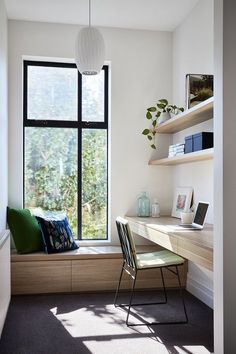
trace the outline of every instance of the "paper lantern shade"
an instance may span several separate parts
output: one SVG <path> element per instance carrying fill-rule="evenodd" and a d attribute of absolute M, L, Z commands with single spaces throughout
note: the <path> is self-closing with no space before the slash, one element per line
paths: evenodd
<path fill-rule="evenodd" d="M 105 47 L 104 40 L 100 32 L 97 28 L 89 26 L 90 27 L 85 27 L 80 30 L 77 37 L 76 42 L 75 57 L 75 61 L 78 69 L 81 74 L 88 75 L 94 75 L 98 74 L 101 70 L 104 64 L 105 56 Z"/>

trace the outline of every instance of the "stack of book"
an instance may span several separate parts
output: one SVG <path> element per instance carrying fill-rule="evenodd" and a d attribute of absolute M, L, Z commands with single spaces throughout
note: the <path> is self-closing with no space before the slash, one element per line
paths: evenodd
<path fill-rule="evenodd" d="M 178 143 L 180 144 L 170 145 L 169 148 L 169 153 L 168 157 L 172 157 L 180 155 L 183 155 L 184 153 L 185 148 L 185 144 L 183 143 Z"/>

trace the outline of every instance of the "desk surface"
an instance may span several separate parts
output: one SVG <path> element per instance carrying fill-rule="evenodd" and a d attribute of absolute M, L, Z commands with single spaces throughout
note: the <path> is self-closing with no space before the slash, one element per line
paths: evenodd
<path fill-rule="evenodd" d="M 145 238 L 188 259 L 210 270 L 213 270 L 213 225 L 205 224 L 204 229 L 200 231 L 188 230 L 175 230 L 171 229 L 171 225 L 177 225 L 179 222 L 178 218 L 166 217 L 155 218 L 147 217 L 148 218 L 127 216 L 126 217 L 129 222 L 132 232 Z"/>

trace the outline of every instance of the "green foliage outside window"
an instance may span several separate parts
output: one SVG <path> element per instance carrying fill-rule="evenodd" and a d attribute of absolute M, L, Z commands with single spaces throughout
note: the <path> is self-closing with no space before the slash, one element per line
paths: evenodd
<path fill-rule="evenodd" d="M 107 129 L 82 129 L 82 152 L 78 154 L 78 129 L 74 127 L 37 127 L 25 126 L 25 164 L 24 169 L 25 191 L 25 207 L 29 208 L 35 213 L 44 213 L 50 211 L 66 213 L 74 235 L 77 236 L 78 226 L 82 226 L 82 239 L 107 239 Z M 63 120 L 67 122 L 77 120 L 77 70 L 72 68 L 58 67 L 44 67 L 29 65 L 28 70 L 28 119 L 36 120 Z M 83 79 L 82 86 L 82 121 L 104 122 L 104 71 L 96 80 L 92 82 L 91 78 Z M 78 225 L 78 207 L 81 208 L 82 220 L 82 225 Z M 82 191 L 78 191 L 78 182 L 81 178 Z M 81 158 L 81 171 L 78 171 L 78 158 Z M 81 205 L 78 205 L 78 197 L 81 193 Z"/>

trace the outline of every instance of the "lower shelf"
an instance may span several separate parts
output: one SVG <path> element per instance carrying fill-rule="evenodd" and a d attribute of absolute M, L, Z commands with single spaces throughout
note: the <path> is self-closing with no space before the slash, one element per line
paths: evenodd
<path fill-rule="evenodd" d="M 168 166 L 181 164 L 194 162 L 208 160 L 213 159 L 213 148 L 209 148 L 211 149 L 207 149 L 182 155 L 178 156 L 160 159 L 155 160 L 151 160 L 149 161 L 149 165 L 157 165 Z"/>

